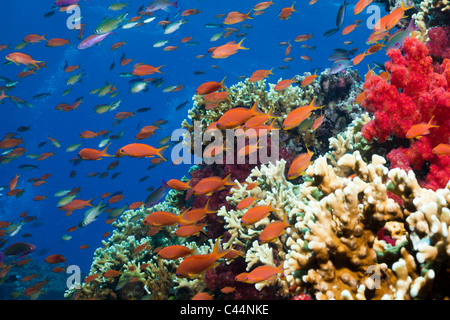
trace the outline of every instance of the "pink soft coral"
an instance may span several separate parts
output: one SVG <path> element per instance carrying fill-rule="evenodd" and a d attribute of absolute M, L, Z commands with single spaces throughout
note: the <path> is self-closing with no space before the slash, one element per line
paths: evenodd
<path fill-rule="evenodd" d="M 450 177 L 450 173 L 448 155 L 439 156 L 432 153 L 432 149 L 440 143 L 448 143 L 450 138 L 450 94 L 449 90 L 450 76 L 450 60 L 444 59 L 440 67 L 433 69 L 432 60 L 426 46 L 415 38 L 406 38 L 403 45 L 403 53 L 397 49 L 387 51 L 391 61 L 386 62 L 385 66 L 390 75 L 388 82 L 375 75 L 368 77 L 364 85 L 366 98 L 362 105 L 370 112 L 374 113 L 375 119 L 364 126 L 362 133 L 365 138 L 370 141 L 375 138 L 380 142 L 385 142 L 391 134 L 404 139 L 411 126 L 423 122 L 427 123 L 433 117 L 433 123 L 440 127 L 431 129 L 429 134 L 416 141 L 412 141 L 409 148 L 400 148 L 392 150 L 387 156 L 391 163 L 391 167 L 399 167 L 405 169 L 423 170 L 425 162 L 429 162 L 430 168 L 428 175 L 422 183 L 425 187 L 435 189 L 445 187 Z M 443 71 L 438 73 L 434 69 Z"/>

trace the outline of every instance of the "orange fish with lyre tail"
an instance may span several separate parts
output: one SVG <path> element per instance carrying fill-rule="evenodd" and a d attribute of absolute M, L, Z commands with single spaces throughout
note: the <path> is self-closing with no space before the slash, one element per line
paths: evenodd
<path fill-rule="evenodd" d="M 38 61 L 33 59 L 30 55 L 18 52 L 14 52 L 9 54 L 4 57 L 9 61 L 10 61 L 16 64 L 16 65 L 23 64 L 28 66 L 31 65 L 36 66 L 34 67 L 39 68 L 39 63 L 41 63 L 44 61 Z"/>
<path fill-rule="evenodd" d="M 227 111 L 220 117 L 216 124 L 217 128 L 222 129 L 233 129 L 238 127 L 248 121 L 251 117 L 261 115 L 266 115 L 258 107 L 258 99 L 251 109 L 240 107 L 234 108 Z"/>
<path fill-rule="evenodd" d="M 161 249 L 157 254 L 157 255 L 163 259 L 170 260 L 172 260 L 184 257 L 193 254 L 195 250 L 195 248 L 191 249 L 187 247 L 180 245 L 173 245 Z"/>
<path fill-rule="evenodd" d="M 224 20 L 223 24 L 228 25 L 239 23 L 247 19 L 254 19 L 249 16 L 251 12 L 253 9 L 246 14 L 241 13 L 237 12 L 232 12 L 228 13 L 228 14 Z"/>
<path fill-rule="evenodd" d="M 187 210 L 182 213 L 183 214 L 178 215 L 174 213 L 165 211 L 158 211 L 151 213 L 143 220 L 143 224 L 146 225 L 153 227 L 170 226 L 168 225 L 180 224 L 184 221 L 184 217 Z"/>
<path fill-rule="evenodd" d="M 421 123 L 414 125 L 408 130 L 406 134 L 406 138 L 411 139 L 415 138 L 419 139 L 424 135 L 426 135 L 430 133 L 429 129 L 432 128 L 438 128 L 439 126 L 430 124 L 432 121 L 434 117 L 433 115 L 428 123 Z"/>
<path fill-rule="evenodd" d="M 245 38 L 243 38 L 240 42 L 236 44 L 234 41 L 228 42 L 227 44 L 217 47 L 212 53 L 212 58 L 219 59 L 227 58 L 228 57 L 236 53 L 240 49 L 248 50 L 249 48 L 242 47 L 241 45 Z"/>
<path fill-rule="evenodd" d="M 285 232 L 285 228 L 289 226 L 289 222 L 288 220 L 287 213 L 282 221 L 275 221 L 266 226 L 260 234 L 259 237 L 259 241 L 263 243 L 271 242 L 278 238 L 280 236 Z"/>
<path fill-rule="evenodd" d="M 109 145 L 109 144 L 102 150 L 100 150 L 88 148 L 84 148 L 79 151 L 78 155 L 81 159 L 86 160 L 99 160 L 103 158 L 104 157 L 111 157 L 112 155 L 107 154 L 107 149 Z"/>
<path fill-rule="evenodd" d="M 211 214 L 217 212 L 217 210 L 214 210 L 209 204 L 210 201 L 209 198 L 204 208 L 198 208 L 187 210 L 187 211 L 183 213 L 183 219 L 181 222 L 182 225 L 187 224 L 193 224 L 204 218 L 207 214 Z"/>
<path fill-rule="evenodd" d="M 138 76 L 144 76 L 152 74 L 156 72 L 158 73 L 162 73 L 159 69 L 164 66 L 164 65 L 157 67 L 145 64 L 138 64 L 134 66 L 134 68 L 131 74 Z"/>
<path fill-rule="evenodd" d="M 252 284 L 260 282 L 274 278 L 278 273 L 283 273 L 283 263 L 282 263 L 277 267 L 270 266 L 268 265 L 264 265 L 256 268 L 249 273 L 248 274 L 246 278 L 246 282 L 248 283 L 252 283 Z"/>
<path fill-rule="evenodd" d="M 270 214 L 274 209 L 271 205 L 271 203 L 267 205 L 256 206 L 252 208 L 247 210 L 241 218 L 241 223 L 244 225 L 253 224 L 270 215 Z"/>
<path fill-rule="evenodd" d="M 288 18 L 291 16 L 292 12 L 297 12 L 294 8 L 295 2 L 294 2 L 291 7 L 286 7 L 281 10 L 279 17 L 282 20 L 290 19 Z"/>
<path fill-rule="evenodd" d="M 183 182 L 177 179 L 172 179 L 167 182 L 167 186 L 172 189 L 183 191 L 190 188 L 189 185 L 189 181 Z"/>
<path fill-rule="evenodd" d="M 296 178 L 301 175 L 303 175 L 305 171 L 312 162 L 311 159 L 314 153 L 310 152 L 308 148 L 307 147 L 307 152 L 301 154 L 294 159 L 289 169 L 288 174 L 288 180 L 291 180 Z"/>
<path fill-rule="evenodd" d="M 315 98 L 314 98 L 308 106 L 302 106 L 291 111 L 284 120 L 282 125 L 282 129 L 287 130 L 289 130 L 296 127 L 302 123 L 305 119 L 309 117 L 313 110 L 319 109 L 325 107 L 323 106 L 314 106 Z"/>
<path fill-rule="evenodd" d="M 225 250 L 221 248 L 220 243 L 221 236 L 216 241 L 212 254 L 193 255 L 185 258 L 178 266 L 175 274 L 179 277 L 192 277 L 197 276 L 201 274 L 207 270 L 213 268 L 218 265 L 217 260 L 223 257 L 231 251 L 232 249 Z"/>
<path fill-rule="evenodd" d="M 317 69 L 314 74 L 306 77 L 305 78 L 301 83 L 301 86 L 304 87 L 312 83 L 317 77 Z"/>
<path fill-rule="evenodd" d="M 116 157 L 129 156 L 129 157 L 142 158 L 153 157 L 157 156 L 166 162 L 166 160 L 161 153 L 170 146 L 164 146 L 158 149 L 152 146 L 145 144 L 137 143 L 133 143 L 122 147 L 122 148 L 118 149 L 116 153 Z"/>
<path fill-rule="evenodd" d="M 205 95 L 210 93 L 215 92 L 221 89 L 225 89 L 225 87 L 223 85 L 225 78 L 225 76 L 220 83 L 216 81 L 212 81 L 206 82 L 200 85 L 196 90 L 196 94 L 201 95 Z"/>
<path fill-rule="evenodd" d="M 273 69 L 273 68 L 269 70 L 260 70 L 254 71 L 248 80 L 250 82 L 254 82 L 259 81 L 267 77 L 269 76 L 267 75 L 273 75 L 272 71 Z"/>
<path fill-rule="evenodd" d="M 295 79 L 295 75 L 292 79 L 288 79 L 279 81 L 275 86 L 274 89 L 276 91 L 280 91 L 285 89 L 291 85 L 291 84 L 296 82 Z"/>
<path fill-rule="evenodd" d="M 235 184 L 231 179 L 231 174 L 229 174 L 224 179 L 217 177 L 218 176 L 205 178 L 201 180 L 193 187 L 191 186 L 195 195 L 204 195 L 209 196 L 213 194 L 214 192 L 222 190 L 227 186 L 234 186 Z"/>

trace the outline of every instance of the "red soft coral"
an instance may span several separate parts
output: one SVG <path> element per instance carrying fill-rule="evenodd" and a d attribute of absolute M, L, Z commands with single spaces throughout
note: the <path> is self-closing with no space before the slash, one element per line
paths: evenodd
<path fill-rule="evenodd" d="M 411 146 L 407 148 L 402 147 L 391 151 L 387 157 L 391 162 L 391 167 L 399 167 L 404 169 L 423 170 L 425 162 L 429 162 L 430 168 L 428 175 L 422 183 L 423 186 L 434 189 L 445 187 L 450 177 L 447 156 L 439 156 L 432 153 L 432 148 L 440 143 L 448 143 L 450 139 L 450 94 L 449 90 L 450 76 L 450 60 L 444 59 L 439 68 L 433 68 L 433 60 L 424 44 L 414 38 L 406 38 L 403 45 L 403 55 L 400 50 L 392 49 L 387 52 L 391 60 L 385 63 L 386 69 L 390 74 L 389 83 L 375 75 L 367 78 L 364 85 L 366 98 L 362 105 L 368 111 L 374 113 L 374 119 L 363 127 L 362 133 L 365 138 L 370 141 L 375 138 L 380 142 L 384 142 L 392 135 L 402 138 L 406 137 L 406 133 L 413 125 L 423 122 L 428 123 L 433 116 L 433 124 L 439 125 L 439 128 L 432 128 L 429 134 L 416 141 L 412 141 Z M 434 70 L 440 70 L 439 74 Z"/>

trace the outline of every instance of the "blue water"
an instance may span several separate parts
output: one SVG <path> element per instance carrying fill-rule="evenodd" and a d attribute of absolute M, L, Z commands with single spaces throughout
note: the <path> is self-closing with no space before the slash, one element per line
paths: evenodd
<path fill-rule="evenodd" d="M 0 44 L 9 44 L 9 49 L 0 51 L 0 76 L 19 81 L 15 88 L 5 94 L 16 96 L 32 104 L 32 108 L 25 106 L 19 108 L 6 98 L 0 106 L 0 136 L 16 131 L 19 126 L 31 126 L 31 131 L 16 134 L 25 141 L 26 155 L 0 166 L 0 186 L 6 186 L 16 174 L 20 175 L 18 189 L 25 188 L 25 193 L 19 198 L 5 196 L 7 190 L 0 191 L 0 221 L 20 221 L 19 216 L 24 210 L 31 216 L 37 216 L 37 220 L 26 224 L 14 237 L 5 238 L 4 248 L 16 242 L 27 242 L 36 245 L 36 251 L 30 254 L 35 266 L 12 268 L 11 273 L 21 278 L 38 271 L 40 276 L 29 283 L 33 284 L 49 275 L 61 290 L 53 295 L 42 295 L 41 299 L 62 299 L 67 274 L 54 275 L 44 260 L 50 254 L 62 254 L 68 265 L 78 265 L 83 273 L 88 273 L 95 249 L 101 246 L 102 236 L 106 231 L 113 232 L 113 227 L 105 222 L 107 214 L 102 215 L 87 227 L 68 233 L 68 229 L 81 221 L 85 210 L 77 210 L 67 218 L 56 206 L 59 199 L 53 196 L 58 190 L 82 187 L 77 199 L 94 199 L 93 204 L 98 204 L 102 193 L 123 191 L 125 199 L 111 206 L 117 208 L 136 201 L 144 201 L 149 194 L 147 187 L 160 187 L 162 179 L 180 178 L 187 173 L 189 165 L 174 166 L 170 160 L 149 171 L 150 159 L 121 158 L 119 166 L 105 178 L 87 177 L 90 172 L 105 172 L 107 166 L 116 158 L 105 158 L 99 161 L 83 161 L 75 167 L 70 161 L 79 152 L 65 152 L 67 146 L 84 140 L 77 136 L 84 130 L 110 130 L 112 135 L 124 131 L 123 138 L 113 141 L 108 150 L 112 154 L 123 145 L 134 142 L 138 126 L 149 125 L 161 118 L 169 122 L 144 142 L 156 146 L 161 138 L 171 134 L 187 116 L 195 90 L 202 82 L 224 80 L 227 87 L 237 83 L 239 76 L 250 76 L 254 70 L 275 68 L 267 81 L 272 83 L 318 69 L 322 71 L 333 64 L 328 59 L 334 48 L 358 48 L 358 54 L 367 48 L 365 41 L 372 31 L 364 23 L 370 15 L 364 12 L 357 16 L 353 15 L 354 0 L 348 5 L 343 28 L 357 19 L 363 20 L 363 24 L 345 37 L 339 32 L 330 37 L 322 37 L 324 32 L 335 27 L 336 15 L 341 1 L 319 0 L 315 5 L 308 5 L 306 1 L 297 1 L 290 20 L 280 20 L 277 15 L 283 7 L 291 6 L 294 1 L 278 0 L 261 15 L 232 26 L 246 33 L 243 46 L 249 48 L 225 59 L 212 59 L 209 54 L 200 60 L 194 57 L 205 53 L 210 47 L 241 40 L 234 35 L 211 43 L 210 36 L 224 29 L 204 27 L 205 23 L 221 23 L 224 18 L 213 18 L 218 14 L 226 14 L 231 11 L 246 13 L 259 1 L 209 1 L 179 0 L 178 9 L 170 8 L 169 12 L 159 11 L 154 13 L 155 20 L 145 25 L 129 29 L 118 28 L 100 44 L 84 50 L 78 50 L 78 30 L 69 30 L 65 24 L 70 15 L 65 12 L 57 12 L 49 17 L 44 17 L 52 8 L 53 0 L 24 0 L 20 1 L 1 1 L 0 6 Z M 20 79 L 16 76 L 25 67 L 12 64 L 3 65 L 6 55 L 17 50 L 13 49 L 28 34 L 46 35 L 46 39 L 57 38 L 70 39 L 71 45 L 53 48 L 46 47 L 44 42 L 29 45 L 18 51 L 31 55 L 34 59 L 47 62 L 46 66 L 29 77 Z M 119 11 L 108 10 L 108 6 L 116 1 L 80 0 L 81 22 L 85 24 L 83 39 L 92 34 L 103 18 L 116 16 L 128 10 L 130 19 L 141 5 L 148 5 L 148 1 L 128 1 L 129 6 Z M 159 89 L 150 84 L 148 92 L 129 94 L 129 78 L 118 77 L 119 73 L 132 71 L 133 64 L 140 62 L 156 66 L 164 65 L 156 76 L 164 78 L 165 82 Z M 179 20 L 180 16 L 173 18 L 179 11 L 192 8 L 201 10 L 200 14 L 183 18 L 187 22 L 172 34 L 164 35 L 162 27 L 157 24 L 161 20 Z M 0 285 L 0 299 L 10 299 L 10 293 L 27 287 L 21 280 Z M 116 85 L 120 93 L 114 98 L 89 94 L 91 90 L 104 86 L 106 82 Z M 358 68 L 362 76 L 366 73 L 368 63 L 386 61 L 384 50 L 364 59 Z M 107 104 L 122 99 L 121 105 L 116 111 L 96 115 L 92 107 L 103 103 Z M 71 86 L 66 85 L 66 79 L 82 70 L 84 75 L 67 96 L 61 94 Z M 60 103 L 73 104 L 78 97 L 83 97 L 83 101 L 78 108 L 65 113 L 54 108 Z M 169 45 L 178 45 L 178 50 L 167 52 L 152 46 L 157 40 L 170 39 Z M 121 111 L 135 111 L 135 116 L 113 126 L 115 113 Z M 47 184 L 33 188 L 28 179 L 46 174 L 51 174 Z M 26 158 L 27 154 L 53 151 L 55 155 L 43 161 Z M 292 45 L 290 56 L 294 61 L 284 62 L 286 47 L 278 44 L 289 39 Z M 292 41 L 297 35 L 311 33 L 315 36 L 306 42 L 298 43 Z M 102 138 L 86 139 L 83 147 L 96 148 Z M 190 35 L 200 45 L 190 46 L 180 43 L 181 39 Z M 183 89 L 177 92 L 162 92 L 165 86 L 183 84 Z M 120 66 L 119 60 L 123 52 L 134 61 L 126 66 Z M 64 72 L 65 60 L 71 65 L 80 65 L 80 69 L 69 73 Z M 23 164 L 36 164 L 40 169 L 26 171 L 17 168 Z M 125 45 L 114 51 L 110 51 L 111 44 L 125 40 Z M 58 140 L 62 148 L 56 148 L 48 141 L 49 136 Z M 37 94 L 47 92 L 52 94 L 41 100 L 32 99 Z M 152 107 L 151 111 L 138 114 L 136 110 L 145 107 Z M 190 101 L 183 109 L 176 111 L 176 107 L 186 100 Z M 32 199 L 37 195 L 47 196 L 45 200 L 37 202 Z M 317 46 L 315 50 L 302 49 L 301 44 Z M 302 54 L 312 57 L 312 62 L 299 59 Z M 73 237 L 66 242 L 60 238 L 68 234 Z M 342 45 L 345 40 L 353 40 L 353 45 Z M 73 179 L 68 176 L 73 169 L 77 173 Z M 110 178 L 114 172 L 122 173 L 115 179 Z M 38 144 L 47 140 L 46 146 L 38 148 Z M 242 28 L 241 24 L 250 24 L 252 28 Z M 148 175 L 148 179 L 142 183 L 139 179 Z M 90 245 L 87 249 L 80 250 L 81 245 Z M 27 233 L 32 234 L 28 239 L 21 236 Z M 204 71 L 196 76 L 193 71 Z M 170 150 L 166 150 L 165 155 L 170 157 Z M 112 62 L 116 66 L 109 71 Z M 9 256 L 10 261 L 18 258 Z"/>

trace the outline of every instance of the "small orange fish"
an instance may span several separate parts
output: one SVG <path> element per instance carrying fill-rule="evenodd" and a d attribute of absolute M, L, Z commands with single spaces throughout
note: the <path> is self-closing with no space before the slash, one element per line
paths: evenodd
<path fill-rule="evenodd" d="M 48 41 L 45 38 L 45 34 L 41 36 L 36 34 L 32 34 L 28 35 L 23 38 L 23 42 L 30 43 L 37 43 L 41 41 Z"/>
<path fill-rule="evenodd" d="M 268 280 L 274 277 L 279 273 L 283 273 L 283 263 L 282 263 L 277 267 L 270 266 L 268 265 L 264 265 L 256 268 L 249 273 L 248 274 L 246 279 L 247 283 L 252 283 L 252 284 Z"/>
<path fill-rule="evenodd" d="M 179 221 L 181 221 L 181 225 L 188 224 L 192 224 L 204 218 L 207 214 L 211 214 L 217 212 L 217 210 L 214 210 L 209 204 L 210 201 L 209 198 L 204 208 L 196 208 L 188 210 L 185 210 L 187 211 L 183 213 L 183 219 Z"/>
<path fill-rule="evenodd" d="M 228 43 L 224 45 L 217 47 L 212 53 L 212 58 L 219 59 L 227 58 L 228 57 L 236 53 L 240 49 L 248 50 L 249 48 L 242 47 L 241 45 L 245 38 L 243 38 L 240 42 L 236 44 L 234 41 Z"/>
<path fill-rule="evenodd" d="M 314 153 L 310 152 L 308 148 L 307 147 L 307 152 L 301 154 L 294 159 L 289 169 L 288 174 L 288 180 L 290 180 L 294 179 L 303 174 L 304 174 L 304 172 L 312 162 L 311 163 L 311 159 Z"/>
<path fill-rule="evenodd" d="M 175 230 L 175 235 L 179 237 L 188 237 L 198 235 L 200 232 L 206 233 L 203 229 L 206 225 L 205 223 L 201 223 L 203 224 L 193 225 L 185 225 L 178 227 L 176 231 Z"/>
<path fill-rule="evenodd" d="M 275 221 L 266 226 L 260 234 L 259 237 L 259 241 L 263 243 L 272 242 L 285 232 L 285 228 L 289 226 L 289 222 L 286 214 L 283 220 L 284 221 Z"/>
<path fill-rule="evenodd" d="M 255 197 L 248 197 L 243 199 L 237 204 L 236 208 L 237 210 L 241 210 L 245 209 L 251 205 L 257 200 L 259 200 Z"/>
<path fill-rule="evenodd" d="M 314 74 L 306 77 L 301 83 L 301 86 L 304 87 L 312 83 L 317 77 L 317 69 Z"/>
<path fill-rule="evenodd" d="M 311 128 L 314 130 L 315 130 L 323 123 L 325 114 L 324 116 L 321 112 L 321 114 L 314 122 Z"/>
<path fill-rule="evenodd" d="M 258 101 L 256 101 L 251 109 L 240 107 L 234 108 L 227 111 L 221 116 L 217 122 L 216 126 L 220 129 L 233 129 L 238 127 L 248 121 L 251 117 L 259 115 L 265 115 L 258 107 Z"/>
<path fill-rule="evenodd" d="M 183 217 L 183 215 L 178 215 L 174 213 L 170 212 L 162 211 L 158 211 L 151 213 L 143 220 L 143 224 L 149 226 L 155 226 L 157 227 L 162 226 L 166 226 L 170 225 L 179 224 L 181 220 Z"/>
<path fill-rule="evenodd" d="M 36 67 L 36 68 L 40 68 L 39 67 L 38 63 L 42 63 L 44 61 L 39 61 L 35 60 L 29 55 L 22 53 L 18 52 L 14 52 L 9 54 L 5 57 L 8 61 L 10 61 L 16 64 L 16 65 L 23 64 L 29 66 L 27 65 L 32 65 Z"/>
<path fill-rule="evenodd" d="M 164 146 L 158 149 L 149 145 L 145 144 L 137 143 L 133 143 L 122 147 L 122 148 L 118 149 L 116 153 L 116 157 L 128 156 L 131 157 L 140 158 L 149 157 L 153 157 L 157 156 L 166 162 L 166 160 L 161 153 L 170 146 Z"/>
<path fill-rule="evenodd" d="M 193 296 L 191 300 L 213 300 L 213 295 L 210 294 L 205 292 L 200 292 Z"/>
<path fill-rule="evenodd" d="M 289 130 L 296 127 L 302 123 L 305 119 L 309 117 L 312 111 L 323 107 L 325 106 L 314 106 L 314 102 L 316 98 L 315 97 L 307 107 L 306 105 L 295 109 L 289 113 L 286 117 L 283 122 L 282 127 L 285 130 Z"/>
<path fill-rule="evenodd" d="M 62 45 L 70 44 L 69 41 L 69 39 L 54 38 L 49 40 L 48 40 L 46 44 L 47 47 L 55 47 L 64 46 Z"/>
<path fill-rule="evenodd" d="M 226 294 L 231 293 L 237 290 L 233 287 L 227 286 L 229 287 L 225 287 L 220 290 L 221 292 Z"/>
<path fill-rule="evenodd" d="M 79 151 L 78 155 L 81 159 L 86 160 L 99 160 L 103 158 L 101 157 L 111 157 L 112 155 L 107 154 L 107 149 L 109 145 L 109 144 L 102 150 L 100 150 L 88 148 L 84 148 Z"/>
<path fill-rule="evenodd" d="M 94 274 L 87 276 L 84 280 L 85 283 L 87 283 L 91 282 L 100 276 L 100 274 Z"/>
<path fill-rule="evenodd" d="M 362 12 L 373 0 L 359 0 L 355 5 L 354 10 L 354 14 L 356 15 Z"/>
<path fill-rule="evenodd" d="M 274 88 L 275 91 L 280 91 L 285 89 L 291 85 L 291 84 L 297 82 L 293 79 L 295 79 L 295 76 L 291 79 L 282 80 L 277 83 Z"/>
<path fill-rule="evenodd" d="M 15 177 L 11 179 L 8 186 L 9 186 L 9 190 L 12 190 L 16 188 L 18 181 L 18 177 L 19 179 L 20 175 L 16 175 Z"/>
<path fill-rule="evenodd" d="M 266 205 L 256 206 L 252 208 L 247 210 L 241 218 L 241 223 L 244 225 L 253 224 L 270 215 L 270 214 L 274 209 L 271 205 L 271 203 L 268 204 L 270 205 Z"/>
<path fill-rule="evenodd" d="M 359 26 L 359 24 L 357 23 L 353 23 L 355 24 L 352 24 L 346 27 L 342 30 L 342 35 L 346 35 L 353 31 L 355 28 Z"/>
<path fill-rule="evenodd" d="M 199 95 L 205 95 L 210 93 L 215 92 L 221 89 L 225 89 L 225 87 L 223 85 L 225 78 L 225 76 L 220 83 L 215 81 L 212 81 L 206 82 L 200 85 L 196 90 L 196 94 Z"/>
<path fill-rule="evenodd" d="M 432 151 L 434 154 L 441 155 L 449 155 L 450 153 L 450 144 L 447 144 L 441 143 L 435 147 Z"/>
<path fill-rule="evenodd" d="M 167 186 L 172 189 L 183 191 L 189 188 L 190 188 L 189 183 L 189 181 L 183 182 L 177 179 L 172 179 L 167 182 Z"/>
<path fill-rule="evenodd" d="M 298 36 L 293 40 L 296 42 L 301 42 L 306 41 L 313 37 L 313 33 L 309 34 L 303 34 Z"/>
<path fill-rule="evenodd" d="M 65 263 L 65 257 L 59 254 L 54 254 L 49 256 L 44 259 L 45 262 L 50 264 Z"/>
<path fill-rule="evenodd" d="M 195 247 L 194 249 L 190 249 L 184 246 L 180 245 L 173 245 L 171 246 L 165 247 L 158 251 L 157 255 L 163 259 L 172 260 L 184 257 L 190 255 L 192 255 L 195 250 Z"/>
<path fill-rule="evenodd" d="M 120 275 L 121 273 L 120 271 L 112 270 L 108 270 L 102 274 L 106 278 L 114 278 Z"/>
<path fill-rule="evenodd" d="M 227 186 L 232 186 L 235 184 L 231 179 L 231 174 L 229 174 L 223 179 L 217 176 L 204 178 L 197 183 L 192 189 L 193 189 L 194 195 L 205 195 L 209 196 L 213 194 L 214 192 L 219 191 L 223 189 Z"/>
<path fill-rule="evenodd" d="M 139 65 L 135 65 L 133 70 L 132 73 L 133 75 L 140 76 L 144 76 L 152 74 L 156 72 L 161 73 L 162 73 L 159 69 L 165 65 L 163 65 L 158 67 L 150 66 L 152 65 L 141 64 L 137 64 Z"/>
<path fill-rule="evenodd" d="M 223 24 L 228 25 L 239 23 L 247 19 L 254 19 L 249 16 L 251 12 L 253 9 L 246 14 L 241 13 L 237 12 L 230 12 L 226 17 L 223 22 Z"/>
<path fill-rule="evenodd" d="M 354 57 L 352 61 L 353 65 L 357 65 L 358 64 L 365 58 L 367 51 L 368 50 L 364 51 L 364 53 L 359 54 Z"/>
<path fill-rule="evenodd" d="M 434 117 L 433 115 L 428 123 L 421 123 L 414 125 L 408 130 L 406 134 L 406 138 L 411 139 L 415 138 L 419 139 L 424 135 L 426 135 L 430 133 L 429 129 L 432 128 L 437 128 L 440 126 L 432 125 L 431 123 Z"/>
<path fill-rule="evenodd" d="M 207 270 L 213 268 L 218 265 L 217 260 L 221 258 L 231 251 L 231 249 L 223 250 L 220 245 L 220 241 L 221 237 L 216 240 L 212 254 L 193 255 L 186 257 L 178 266 L 175 274 L 179 277 L 192 277 L 201 274 Z"/>
<path fill-rule="evenodd" d="M 267 1 L 261 2 L 257 4 L 253 7 L 253 11 L 261 11 L 267 9 L 270 5 L 274 4 L 272 0 L 271 1 Z"/>
<path fill-rule="evenodd" d="M 282 9 L 279 16 L 280 20 L 284 20 L 289 19 L 290 15 L 291 17 L 292 12 L 297 12 L 294 8 L 295 2 L 295 0 L 291 7 L 286 7 Z"/>
<path fill-rule="evenodd" d="M 252 74 L 248 80 L 250 82 L 254 82 L 259 81 L 265 78 L 274 73 L 272 73 L 273 68 L 269 70 L 258 70 L 252 73 Z"/>

